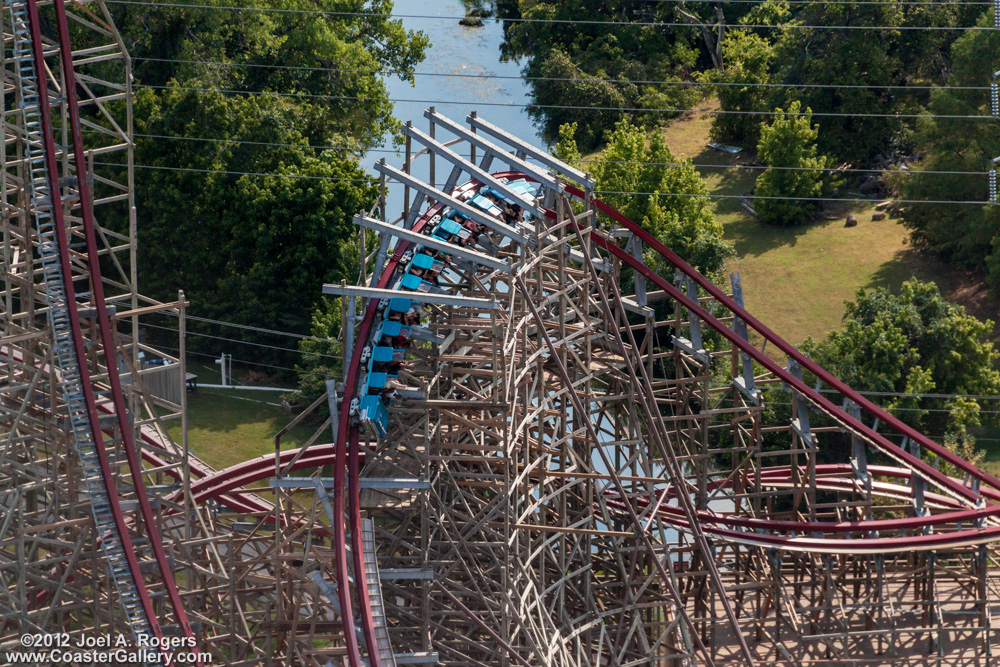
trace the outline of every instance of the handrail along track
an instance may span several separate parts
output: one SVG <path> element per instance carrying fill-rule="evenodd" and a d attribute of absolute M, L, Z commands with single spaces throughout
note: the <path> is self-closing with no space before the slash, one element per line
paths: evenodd
<path fill-rule="evenodd" d="M 779 366 L 729 328 L 691 296 L 657 274 L 631 253 L 621 249 L 611 236 L 590 228 L 590 237 L 594 245 L 620 261 L 622 268 L 631 268 L 706 325 L 722 334 L 731 345 L 806 397 L 814 409 L 828 414 L 838 423 L 906 467 L 886 469 L 882 472 L 900 477 L 924 478 L 952 497 L 937 496 L 939 505 L 948 510 L 943 514 L 871 522 L 872 528 L 908 530 L 958 522 L 957 530 L 943 533 L 880 538 L 874 533 L 862 540 L 833 539 L 823 533 L 865 533 L 867 522 L 835 523 L 739 519 L 700 510 L 696 512 L 700 529 L 720 539 L 768 548 L 815 553 L 868 553 L 895 552 L 912 548 L 920 550 L 981 544 L 1000 538 L 1000 526 L 985 527 L 971 522 L 963 530 L 962 521 L 991 521 L 996 523 L 999 480 L 959 458 L 896 419 L 832 376 L 768 329 L 692 267 L 618 211 L 579 188 L 563 183 L 565 195 L 592 203 L 594 208 L 634 235 L 713 298 L 814 375 L 899 434 L 907 436 L 954 465 L 974 479 L 985 483 L 982 490 L 945 475 L 894 444 L 874 429 L 833 404 L 789 370 Z M 350 419 L 363 392 L 362 350 L 378 344 L 371 338 L 378 323 L 380 306 L 373 297 L 364 312 L 347 372 L 336 443 L 335 463 L 341 481 L 336 493 L 350 492 L 352 533 L 357 537 L 360 520 L 356 515 L 359 469 L 349 461 L 357 453 L 358 430 Z M 418 243 L 400 235 L 395 250 L 371 286 L 384 289 L 395 283 L 400 268 L 407 272 L 406 253 Z M 419 216 L 410 215 L 414 225 L 405 235 L 426 234 L 433 217 L 447 208 L 447 200 L 431 194 L 429 208 Z M 690 518 L 677 508 L 664 505 L 655 513 L 682 531 L 691 531 Z M 374 631 L 367 596 L 359 591 L 361 626 L 367 635 Z M 523 179 L 538 182 L 537 175 L 516 170 L 490 173 L 490 179 Z M 349 645 L 354 621 L 350 607 L 345 607 L 344 625 Z M 782 483 L 775 471 L 761 477 L 768 483 Z M 346 561 L 340 562 L 338 580 L 346 582 Z M 609 503 L 624 513 L 625 504 L 609 495 Z M 337 547 L 346 556 L 342 522 Z M 362 555 L 355 544 L 352 550 L 356 566 Z M 797 531 L 810 530 L 815 537 L 796 536 Z M 338 590 L 342 600 L 350 597 L 343 585 Z M 443 195 L 451 195 L 457 183 L 451 182 Z M 835 482 L 823 482 L 823 488 L 838 489 Z M 361 656 L 349 650 L 352 666 Z M 545 217 L 555 217 L 553 210 L 545 209 Z M 414 296 L 412 291 L 403 291 L 399 297 Z M 479 178 L 474 187 L 488 186 Z M 571 227 L 580 232 L 580 226 L 573 220 Z M 365 579 L 356 575 L 354 584 Z M 403 290 L 415 289 L 401 284 Z M 379 659 L 371 655 L 373 665 Z"/>
<path fill-rule="evenodd" d="M 13 30 L 13 54 L 23 117 L 30 197 L 39 239 L 38 248 L 48 303 L 48 315 L 53 337 L 53 349 L 75 446 L 83 471 L 84 491 L 88 497 L 103 552 L 133 637 L 164 638 L 128 529 L 128 521 L 120 501 L 106 447 L 95 390 L 89 371 L 70 261 L 68 232 L 64 215 L 55 142 L 51 122 L 51 110 L 37 0 L 6 0 Z M 193 638 L 157 529 L 142 475 L 142 466 L 122 392 L 104 294 L 82 138 L 66 10 L 64 0 L 54 0 L 64 77 L 78 187 L 86 240 L 93 301 L 97 308 L 102 346 L 111 387 L 111 397 L 144 527 L 175 616 L 185 637 Z M 149 654 L 157 665 L 166 663 L 163 651 Z"/>

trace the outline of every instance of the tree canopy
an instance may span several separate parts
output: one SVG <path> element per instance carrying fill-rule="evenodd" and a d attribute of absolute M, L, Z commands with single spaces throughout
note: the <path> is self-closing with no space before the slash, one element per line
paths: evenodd
<path fill-rule="evenodd" d="M 995 63 L 1000 56 L 1000 37 L 994 31 L 970 31 L 956 40 L 951 49 L 951 59 L 954 69 L 947 81 L 947 86 L 934 91 L 927 109 L 928 113 L 918 124 L 916 140 L 926 154 L 913 175 L 897 174 L 893 181 L 904 199 L 944 202 L 968 202 L 983 201 L 985 205 L 938 203 L 914 205 L 908 208 L 904 219 L 917 245 L 943 255 L 958 267 L 988 272 L 987 279 L 995 291 L 1000 289 L 1000 210 L 985 203 L 988 196 L 986 172 L 990 167 L 992 159 L 1000 154 L 1000 138 L 996 134 L 994 123 L 969 121 L 961 118 L 935 118 L 930 116 L 990 116 L 989 94 L 980 91 L 959 89 L 963 87 L 978 87 L 991 80 Z M 979 26 L 993 26 L 992 13 L 985 13 L 979 22 Z"/>
<path fill-rule="evenodd" d="M 391 20 L 392 0 L 372 0 L 366 3 L 340 0 L 207 0 L 196 7 L 131 4 L 113 5 L 124 42 L 135 63 L 134 72 L 138 86 L 160 91 L 166 86 L 215 89 L 273 96 L 290 96 L 299 112 L 295 119 L 303 134 L 321 145 L 339 139 L 361 147 L 376 145 L 385 132 L 394 128 L 383 72 L 394 73 L 409 81 L 429 42 L 424 34 L 405 31 L 400 20 Z"/>
<path fill-rule="evenodd" d="M 765 85 L 772 80 L 770 71 L 774 57 L 774 47 L 767 38 L 746 30 L 735 30 L 728 33 L 722 46 L 726 64 L 725 68 L 704 74 L 703 79 L 719 84 L 715 88 L 721 110 L 732 113 L 718 114 L 713 120 L 711 135 L 715 141 L 756 145 L 760 137 L 760 129 L 765 117 L 760 113 L 769 109 L 770 93 Z"/>
<path fill-rule="evenodd" d="M 772 123 L 762 129 L 758 150 L 758 158 L 769 168 L 757 179 L 755 205 L 758 216 L 762 222 L 787 226 L 803 224 L 808 221 L 808 212 L 816 207 L 815 201 L 823 192 L 826 157 L 817 154 L 816 140 L 819 130 L 811 124 L 811 110 L 807 108 L 804 113 L 796 100 L 789 108 L 787 115 L 779 108 Z"/>
<path fill-rule="evenodd" d="M 928 434 L 961 433 L 984 422 L 994 424 L 1000 422 L 995 414 L 980 413 L 980 404 L 976 399 L 957 396 L 942 399 L 926 395 L 1000 395 L 1000 373 L 997 369 L 1000 355 L 988 339 L 994 322 L 978 320 L 943 298 L 935 284 L 912 279 L 903 284 L 897 296 L 882 288 L 858 292 L 854 301 L 847 302 L 843 330 L 832 332 L 822 341 L 806 341 L 803 351 L 856 390 L 924 395 L 875 397 L 878 401 L 904 421 Z"/>
<path fill-rule="evenodd" d="M 210 0 L 195 7 L 127 4 L 114 5 L 115 17 L 135 64 L 136 191 L 140 289 L 154 298 L 173 300 L 181 287 L 190 299 L 194 315 L 302 334 L 308 333 L 324 282 L 335 282 L 357 270 L 356 229 L 350 220 L 357 211 L 371 207 L 377 196 L 374 180 L 360 168 L 357 156 L 396 129 L 385 81 L 389 74 L 409 81 L 429 42 L 423 34 L 405 30 L 399 20 L 391 19 L 392 1 L 378 0 L 362 4 L 340 0 Z M 229 329 L 218 331 L 196 323 L 191 330 L 287 348 L 287 339 Z M 253 356 L 286 367 L 298 357 L 266 348 L 252 348 Z M 219 342 L 196 336 L 190 342 L 195 349 L 217 351 Z"/>
<path fill-rule="evenodd" d="M 617 122 L 629 113 L 622 109 L 649 109 L 648 119 L 658 122 L 675 115 L 662 109 L 687 109 L 699 94 L 690 87 L 659 83 L 683 81 L 695 67 L 699 55 L 695 32 L 658 26 L 656 22 L 672 19 L 673 11 L 667 4 L 632 0 L 619 3 L 608 3 L 601 0 L 521 0 L 514 7 L 509 2 L 501 6 L 505 14 L 531 20 L 509 24 L 505 49 L 508 57 L 527 58 L 525 74 L 531 77 L 536 116 L 542 119 L 547 133 L 555 137 L 560 126 L 571 121 L 578 124 L 577 138 L 585 148 L 593 148 Z M 575 107 L 602 107 L 598 111 L 570 107 Z"/>
<path fill-rule="evenodd" d="M 746 83 L 747 87 L 714 87 L 723 111 L 757 111 L 790 106 L 794 101 L 825 114 L 817 117 L 819 149 L 836 161 L 865 165 L 877 155 L 911 147 L 912 116 L 926 100 L 925 84 L 943 83 L 951 68 L 951 45 L 963 31 L 946 29 L 972 25 L 980 9 L 971 2 L 919 3 L 879 0 L 865 4 L 768 0 L 758 3 L 647 2 L 642 0 L 609 3 L 593 0 L 511 0 L 499 3 L 504 16 L 529 20 L 508 25 L 507 55 L 527 58 L 524 72 L 531 78 L 536 110 L 551 136 L 562 122 L 578 122 L 580 143 L 590 149 L 624 116 L 640 122 L 663 123 L 690 107 L 715 84 Z M 754 146 L 761 117 L 721 114 L 714 116 L 714 138 Z M 580 109 L 599 105 L 599 110 Z"/>
<path fill-rule="evenodd" d="M 702 272 L 716 272 L 733 250 L 722 238 L 722 226 L 714 218 L 703 179 L 691 165 L 673 155 L 659 132 L 649 133 L 625 120 L 621 120 L 609 135 L 607 147 L 593 165 L 592 170 L 602 200 L 642 226 Z M 569 125 L 560 128 L 560 141 L 555 153 L 562 158 L 571 160 L 579 156 L 573 138 L 576 127 Z"/>

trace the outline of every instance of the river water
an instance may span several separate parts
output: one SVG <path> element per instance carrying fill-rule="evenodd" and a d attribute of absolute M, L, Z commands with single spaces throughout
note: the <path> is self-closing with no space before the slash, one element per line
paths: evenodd
<path fill-rule="evenodd" d="M 476 28 L 460 26 L 459 20 L 467 10 L 460 0 L 396 0 L 393 13 L 400 16 L 406 29 L 423 31 L 431 41 L 425 60 L 416 67 L 415 85 L 393 78 L 387 80 L 389 95 L 394 102 L 394 116 L 402 122 L 409 120 L 426 133 L 428 124 L 422 113 L 432 105 L 438 112 L 464 125 L 468 113 L 476 109 L 478 115 L 526 141 L 540 147 L 546 146 L 525 107 L 530 101 L 529 87 L 520 76 L 522 65 L 516 62 L 500 62 L 503 28 L 501 22 L 494 19 L 484 19 L 485 26 Z M 399 169 L 404 160 L 389 136 L 381 147 L 369 151 L 362 164 L 373 174 L 372 164 L 381 158 Z M 390 187 L 387 204 L 390 221 L 400 213 L 402 202 L 402 187 Z M 414 176 L 427 178 L 427 171 L 415 164 Z M 447 172 L 439 167 L 436 175 L 441 180 Z M 438 132 L 439 139 L 445 134 Z"/>

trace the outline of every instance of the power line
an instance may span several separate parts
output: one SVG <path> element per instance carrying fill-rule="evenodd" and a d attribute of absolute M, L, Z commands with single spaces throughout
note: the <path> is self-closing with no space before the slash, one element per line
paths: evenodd
<path fill-rule="evenodd" d="M 223 337 L 188 330 L 187 334 L 190 335 L 240 344 L 299 354 L 306 354 L 333 359 L 340 359 L 340 357 L 335 355 L 331 355 L 315 352 L 306 352 L 302 350 L 270 345 L 266 344 Z M 141 326 L 178 333 L 178 330 L 173 328 L 150 324 L 145 324 Z"/>
<path fill-rule="evenodd" d="M 893 398 L 916 398 L 947 399 L 960 398 L 978 400 L 1000 400 L 1000 395 L 925 393 L 874 391 L 857 391 L 860 395 Z M 229 322 L 188 316 L 187 318 L 219 325 L 299 338 L 310 338 L 299 334 L 247 326 Z M 301 350 L 277 347 L 259 343 L 210 335 L 188 330 L 188 334 L 236 343 L 292 352 L 302 353 Z M 952 412 L 948 409 L 922 408 L 910 408 L 894 407 L 893 410 L 940 412 Z M 178 333 L 177 329 L 148 324 L 144 326 Z M 840 395 L 837 390 L 828 389 L 820 389 L 821 393 Z M 340 356 L 312 353 L 317 356 L 336 359 L 340 360 Z M 978 410 L 982 414 L 1000 414 L 1000 410 L 994 411 Z M 311 339 L 323 342 L 333 342 L 329 339 L 313 338 Z M 776 405 L 792 405 L 789 403 L 771 402 Z M 284 370 L 295 370 L 282 367 L 275 367 Z M 179 315 L 170 313 L 174 318 Z M 175 350 L 178 348 L 163 348 Z"/>
<path fill-rule="evenodd" d="M 862 395 L 877 397 L 947 399 L 960 398 L 978 400 L 1000 400 L 1000 395 L 915 392 L 897 392 L 868 390 L 856 392 Z M 191 316 L 186 316 L 187 319 L 223 326 L 302 339 L 309 339 L 321 342 L 333 342 L 332 339 L 325 339 L 289 332 L 245 325 L 214 319 Z M 302 352 L 294 349 L 269 346 L 257 343 L 199 333 L 188 330 L 187 333 L 226 341 L 294 352 Z M 146 324 L 146 326 L 178 333 L 178 329 Z M 840 395 L 840 392 L 834 389 L 819 389 L 820 393 Z M 892 409 L 921 411 L 921 408 L 894 408 Z M 1000 414 L 1000 411 L 983 411 L 979 411 L 986 414 Z M 319 356 L 339 359 L 339 356 L 319 354 Z M 161 313 L 161 315 L 169 315 L 173 317 L 180 317 L 175 313 Z M 934 409 L 927 409 L 928 411 L 945 412 L 950 410 Z M 784 405 L 792 405 L 784 403 L 773 403 Z"/>
<path fill-rule="evenodd" d="M 887 397 L 906 397 L 929 398 L 966 398 L 980 400 L 1000 400 L 1000 395 L 951 394 L 935 393 L 918 393 L 896 392 L 874 391 L 857 391 L 860 395 Z M 820 393 L 826 393 L 840 395 L 840 392 L 834 389 L 821 389 Z"/>
<path fill-rule="evenodd" d="M 334 342 L 334 339 L 325 338 L 321 338 L 313 336 L 246 325 L 206 318 L 186 315 L 186 319 L 205 323 L 251 331 L 273 335 L 290 337 L 302 340 L 310 340 L 320 342 Z M 179 317 L 179 314 L 172 312 L 162 313 L 174 317 Z"/>
<path fill-rule="evenodd" d="M 273 365 L 233 358 L 230 357 L 231 360 L 242 364 L 292 372 L 300 374 L 321 377 L 327 377 L 327 374 Z M 192 355 L 212 359 L 218 359 L 212 355 L 204 353 L 187 350 L 186 353 Z M 167 350 L 175 352 L 179 352 L 179 348 L 169 347 L 171 346 L 156 345 L 157 349 Z M 294 391 L 294 389 L 289 389 L 289 391 Z"/>
<path fill-rule="evenodd" d="M 521 103 L 488 102 L 473 100 L 428 100 L 385 97 L 370 97 L 301 93 L 286 93 L 274 91 L 258 91 L 194 87 L 149 85 L 141 84 L 133 87 L 157 90 L 174 90 L 239 95 L 259 95 L 290 98 L 375 102 L 410 103 L 437 105 L 482 106 L 512 108 L 593 111 L 608 111 L 638 113 L 686 113 L 710 115 L 797 116 L 864 118 L 982 120 L 997 121 L 992 115 L 943 115 L 921 114 L 888 114 L 832 112 L 745 111 L 714 109 L 615 107 Z"/>
<path fill-rule="evenodd" d="M 798 167 L 772 166 L 757 164 L 717 164 L 682 162 L 604 160 L 593 158 L 586 158 L 576 161 L 583 164 L 602 164 L 681 167 L 686 166 L 703 169 L 785 170 L 833 173 L 883 173 L 903 175 L 967 175 L 984 176 L 988 171 L 932 170 L 897 170 L 872 168 L 868 169 L 837 167 Z M 314 150 L 356 151 L 368 154 L 373 153 L 400 155 L 401 151 L 392 149 L 370 148 L 366 149 L 356 146 L 339 146 L 266 142 L 249 140 L 134 133 L 132 137 L 151 139 L 250 145 L 266 147 L 298 148 Z M 247 172 L 219 172 L 254 175 L 281 176 L 290 176 L 278 174 L 258 174 Z M 363 179 L 335 179 L 339 180 L 360 181 Z M 107 163 L 97 163 L 106 166 L 120 166 Z M 91 134 L 101 134 L 95 131 L 84 131 Z M 149 165 L 145 168 L 155 168 Z M 154 167 L 166 169 L 169 167 Z"/>
<path fill-rule="evenodd" d="M 857 391 L 864 396 L 877 396 L 895 398 L 967 398 L 978 400 L 1000 401 L 1000 394 L 946 394 L 927 392 L 866 391 Z M 288 331 L 279 331 L 275 329 L 267 329 L 231 322 L 187 315 L 186 319 L 239 329 L 243 329 L 293 338 L 308 339 L 325 343 L 333 341 L 329 338 L 318 338 L 314 336 L 306 336 Z M 819 389 L 820 393 L 829 394 L 841 394 L 835 389 Z M 178 313 L 159 313 L 163 315 L 169 315 L 173 317 L 179 317 Z M 221 340 L 231 340 L 226 337 Z"/>
<path fill-rule="evenodd" d="M 872 391 L 857 391 L 860 395 L 886 397 L 906 397 L 944 399 L 957 398 L 963 398 L 979 400 L 1000 400 L 1000 394 L 989 395 L 981 394 L 969 394 L 914 392 L 900 392 Z M 326 342 L 334 342 L 332 340 L 283 331 L 250 326 L 221 320 L 186 315 L 186 319 L 223 326 L 282 336 Z M 838 391 L 834 389 L 819 389 L 820 393 L 825 393 L 839 395 Z M 175 317 L 180 317 L 176 312 L 159 313 Z"/>
<path fill-rule="evenodd" d="M 256 12 L 337 17 L 353 17 L 399 19 L 421 19 L 459 21 L 466 16 L 443 16 L 407 14 L 311 10 L 257 7 L 236 7 L 232 6 L 150 2 L 138 0 L 106 0 L 107 4 L 131 5 L 179 9 L 222 10 L 240 12 Z M 869 26 L 789 24 L 779 25 L 737 24 L 729 27 L 748 29 L 801 29 L 824 30 L 828 29 L 847 30 L 879 30 L 982 31 L 995 29 L 991 27 L 973 26 Z M 563 24 L 578 26 L 582 25 L 632 27 L 674 27 L 696 29 L 697 25 L 685 22 L 646 21 L 632 22 L 597 20 L 564 19 L 504 18 L 505 22 L 530 24 L 537 23 L 554 25 Z M 900 4 L 909 4 L 916 6 L 931 4 L 951 4 L 942 2 L 937 3 L 905 2 Z M 840 4 L 860 4 L 841 0 Z M 872 0 L 866 0 L 872 4 L 885 4 Z"/>
<path fill-rule="evenodd" d="M 795 5 L 876 5 L 886 6 L 885 0 L 782 0 L 782 4 Z M 906 6 L 922 7 L 929 6 L 944 6 L 957 7 L 959 2 L 931 0 L 924 2 L 917 0 L 902 0 L 893 3 L 893 7 Z M 645 0 L 651 3 L 683 3 L 687 2 L 700 3 L 714 3 L 719 0 Z M 972 0 L 968 2 L 960 2 L 961 6 L 988 6 L 994 4 L 990 2 L 985 2 L 978 0 Z M 725 0 L 737 4 L 762 4 L 767 0 Z"/>
<path fill-rule="evenodd" d="M 216 143 L 228 143 L 268 147 L 297 148 L 317 150 L 352 151 L 371 153 L 398 154 L 398 152 L 390 149 L 367 149 L 356 146 L 338 146 L 265 142 L 249 140 L 181 136 L 173 135 L 160 135 L 133 133 L 133 138 L 143 138 L 163 140 L 198 141 Z M 91 134 L 100 134 L 92 131 Z"/>
<path fill-rule="evenodd" d="M 896 407 L 890 407 L 882 406 L 886 411 L 893 412 L 897 411 L 906 412 L 950 413 L 954 411 L 946 408 L 918 408 Z M 976 414 L 1000 414 L 1000 410 L 984 410 L 980 409 L 975 411 Z M 792 406 L 792 403 L 776 402 L 771 402 L 772 405 Z"/>
<path fill-rule="evenodd" d="M 334 73 L 364 73 L 369 74 L 482 79 L 514 80 L 548 82 L 594 82 L 618 84 L 726 87 L 776 88 L 857 89 L 904 90 L 937 90 L 986 91 L 990 90 L 989 86 L 959 86 L 856 84 L 837 84 L 737 82 L 678 81 L 586 78 L 548 77 L 436 72 L 408 72 L 401 70 L 314 67 L 252 63 L 244 63 L 136 57 L 134 61 L 205 65 L 210 66 L 273 69 L 279 70 Z"/>
<path fill-rule="evenodd" d="M 794 197 L 714 194 L 708 193 L 683 193 L 637 192 L 595 190 L 594 194 L 642 195 L 664 197 L 694 197 L 718 199 L 760 199 L 832 202 L 873 203 L 877 200 L 853 198 L 815 197 Z M 145 169 L 214 174 L 287 178 L 297 178 L 311 180 L 359 182 L 371 183 L 368 179 L 333 178 L 288 174 L 278 174 L 258 172 L 248 172 L 172 167 L 137 164 L 133 166 L 138 169 Z M 989 202 L 969 200 L 922 200 L 892 199 L 895 204 L 930 204 L 986 206 Z M 125 167 L 120 164 L 94 162 L 102 166 Z M 404 185 L 393 181 L 388 181 L 387 186 L 400 186 Z"/>
<path fill-rule="evenodd" d="M 940 175 L 975 175 L 981 177 L 988 172 L 982 171 L 960 171 L 930 170 L 904 171 L 900 170 L 874 169 L 799 167 L 789 167 L 746 164 L 704 164 L 684 162 L 628 161 L 589 159 L 580 159 L 580 163 L 682 167 L 689 166 L 697 168 L 712 169 L 782 170 L 839 173 L 889 173 L 911 175 L 935 174 Z M 197 141 L 216 143 L 229 143 L 270 147 L 299 148 L 318 150 L 326 150 L 363 151 L 367 153 L 378 153 L 398 155 L 400 151 L 389 149 L 363 149 L 345 146 L 328 146 L 254 141 L 248 140 L 142 134 L 136 133 L 132 137 L 162 140 Z"/>
<path fill-rule="evenodd" d="M 374 183 L 374 178 L 358 178 L 326 177 L 297 174 L 283 174 L 260 172 L 250 172 L 193 168 L 186 168 L 152 165 L 145 165 L 135 164 L 134 167 L 138 169 L 160 170 L 178 172 L 185 172 L 245 176 L 253 176 L 283 178 L 337 182 Z M 125 168 L 125 164 L 98 162 L 94 162 L 95 165 Z"/>
<path fill-rule="evenodd" d="M 715 199 L 780 200 L 791 200 L 800 201 L 872 203 L 876 200 L 826 197 L 794 197 L 747 195 L 734 195 L 703 193 L 676 193 L 642 192 L 610 191 L 594 190 L 595 194 L 641 195 L 667 197 L 690 197 Z M 990 204 L 986 201 L 968 200 L 917 200 L 891 199 L 896 204 L 948 204 L 985 206 Z"/>

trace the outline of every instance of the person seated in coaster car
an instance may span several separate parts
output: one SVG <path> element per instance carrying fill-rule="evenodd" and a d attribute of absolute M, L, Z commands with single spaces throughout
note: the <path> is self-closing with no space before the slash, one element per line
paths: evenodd
<path fill-rule="evenodd" d="M 388 313 L 385 318 L 390 321 L 402 322 L 404 315 L 413 308 L 413 303 L 409 298 L 395 297 L 388 299 Z"/>
<path fill-rule="evenodd" d="M 401 321 L 394 321 L 386 320 L 382 324 L 379 330 L 379 334 L 376 338 L 380 347 L 388 347 L 397 349 L 409 347 L 413 344 L 409 337 L 411 327 L 402 325 Z"/>
<path fill-rule="evenodd" d="M 422 307 L 413 307 L 403 315 L 402 323 L 407 326 L 419 326 L 422 318 Z"/>
<path fill-rule="evenodd" d="M 381 390 L 381 399 L 385 406 L 388 407 L 392 404 L 393 399 L 397 398 L 397 390 L 391 387 L 387 387 Z"/>
<path fill-rule="evenodd" d="M 434 229 L 430 234 L 434 237 L 447 242 L 459 244 L 469 236 L 469 231 L 464 228 L 462 223 L 466 219 L 457 214 L 453 213 L 449 217 L 445 217 Z"/>
<path fill-rule="evenodd" d="M 432 258 L 441 262 L 446 266 L 451 266 L 453 260 L 452 259 L 451 255 L 440 250 L 427 247 L 421 247 L 419 252 L 425 254 Z"/>
<path fill-rule="evenodd" d="M 463 226 L 469 233 L 469 237 L 462 244 L 463 246 L 468 247 L 473 246 L 483 240 L 483 236 L 487 234 L 487 230 L 486 226 L 477 223 L 470 219 L 468 219 L 463 222 Z"/>

